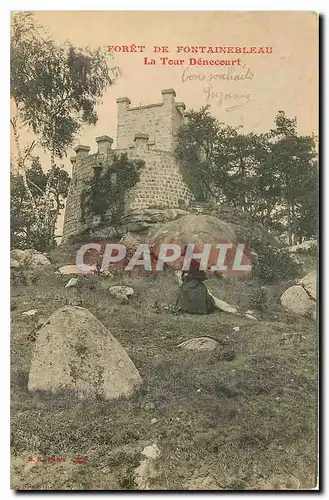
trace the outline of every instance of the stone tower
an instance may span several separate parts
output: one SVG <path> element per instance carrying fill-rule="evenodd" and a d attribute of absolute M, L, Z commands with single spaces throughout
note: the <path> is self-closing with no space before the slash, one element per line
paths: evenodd
<path fill-rule="evenodd" d="M 174 149 L 177 132 L 184 119 L 185 104 L 175 101 L 176 94 L 173 89 L 166 89 L 161 91 L 162 97 L 162 102 L 143 106 L 131 107 L 131 102 L 129 98 L 125 97 L 117 99 L 117 133 L 116 150 L 112 149 L 113 139 L 106 135 L 96 138 L 98 149 L 97 153 L 89 155 L 90 147 L 81 145 L 75 148 L 76 156 L 71 158 L 72 168 L 72 177 L 66 207 L 63 232 L 63 241 L 85 229 L 87 224 L 81 222 L 81 194 L 86 184 L 96 173 L 98 169 L 110 166 L 114 154 L 126 153 L 129 159 L 143 160 L 145 164 L 140 174 L 139 182 L 128 194 L 125 205 L 125 216 L 138 212 L 141 215 L 146 209 L 155 208 L 161 210 L 172 208 L 178 208 L 188 205 L 192 195 L 183 178 L 180 166 L 174 156 Z"/>

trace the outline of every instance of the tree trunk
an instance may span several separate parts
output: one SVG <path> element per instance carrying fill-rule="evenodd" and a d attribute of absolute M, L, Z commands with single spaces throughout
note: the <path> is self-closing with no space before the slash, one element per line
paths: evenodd
<path fill-rule="evenodd" d="M 24 160 L 20 146 L 19 139 L 18 130 L 17 132 L 16 122 L 15 118 L 11 120 L 13 131 L 15 144 L 17 149 L 18 161 L 18 172 L 21 176 L 23 180 L 24 187 L 31 202 L 34 208 L 36 208 L 36 204 L 31 191 L 28 185 L 26 173 L 25 169 Z"/>
<path fill-rule="evenodd" d="M 292 238 L 293 237 L 292 232 L 291 212 L 291 206 L 289 201 L 288 203 L 288 230 L 289 246 L 291 246 L 293 245 L 293 241 Z"/>
<path fill-rule="evenodd" d="M 242 185 L 245 177 L 245 166 L 243 160 L 243 159 L 240 155 L 240 176 L 242 181 Z M 242 190 L 240 193 L 240 206 L 243 211 L 247 210 L 246 209 L 246 201 L 245 194 Z"/>

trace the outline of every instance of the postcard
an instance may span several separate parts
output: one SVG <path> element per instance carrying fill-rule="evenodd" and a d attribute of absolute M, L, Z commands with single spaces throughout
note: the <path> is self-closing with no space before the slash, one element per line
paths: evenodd
<path fill-rule="evenodd" d="M 319 127 L 319 16 L 316 12 L 136 11 L 20 11 L 11 13 L 10 125 L 11 137 L 10 184 L 11 198 L 11 486 L 12 490 L 163 491 L 261 491 L 318 489 L 318 297 Z"/>

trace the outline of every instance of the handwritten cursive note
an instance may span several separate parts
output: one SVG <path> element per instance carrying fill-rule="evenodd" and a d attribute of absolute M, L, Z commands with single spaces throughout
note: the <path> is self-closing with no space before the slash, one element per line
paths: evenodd
<path fill-rule="evenodd" d="M 224 107 L 225 111 L 230 112 L 245 106 L 251 101 L 251 94 L 249 93 L 228 92 L 216 91 L 214 90 L 212 85 L 208 85 L 204 87 L 204 93 L 206 98 L 206 102 L 210 105 L 213 101 L 218 107 Z"/>
<path fill-rule="evenodd" d="M 183 84 L 200 84 L 207 104 L 213 104 L 224 109 L 227 113 L 236 110 L 245 106 L 252 101 L 252 94 L 246 90 L 243 92 L 241 88 L 245 86 L 249 87 L 248 81 L 255 79 L 255 74 L 249 66 L 244 64 L 240 67 L 231 67 L 224 70 L 220 69 L 215 72 L 205 72 L 194 70 L 190 68 L 186 68 L 182 71 L 181 78 Z M 229 92 L 224 88 L 229 84 Z"/>

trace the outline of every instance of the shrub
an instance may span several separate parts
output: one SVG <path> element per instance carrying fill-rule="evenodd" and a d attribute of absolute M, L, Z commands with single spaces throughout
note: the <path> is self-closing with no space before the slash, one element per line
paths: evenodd
<path fill-rule="evenodd" d="M 249 295 L 249 304 L 251 308 L 256 309 L 262 313 L 266 312 L 268 308 L 268 299 L 269 301 L 267 288 L 265 286 L 261 286 L 261 287 L 254 291 Z"/>
<path fill-rule="evenodd" d="M 263 283 L 276 283 L 282 279 L 286 280 L 298 276 L 299 265 L 295 262 L 293 260 L 287 250 L 287 249 L 266 244 L 266 245 L 259 241 L 253 241 L 253 250 L 257 253 L 257 258 L 253 263 L 252 277 Z"/>

